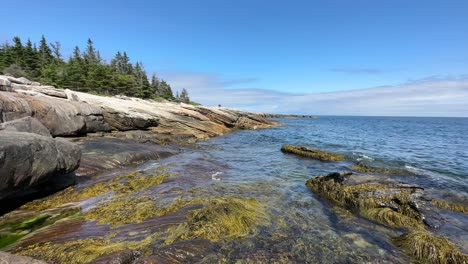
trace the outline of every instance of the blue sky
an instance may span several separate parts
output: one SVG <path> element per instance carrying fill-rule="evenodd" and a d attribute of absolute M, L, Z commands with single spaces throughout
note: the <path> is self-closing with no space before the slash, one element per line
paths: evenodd
<path fill-rule="evenodd" d="M 38 41 L 43 33 L 50 42 L 57 40 L 61 42 L 66 56 L 76 44 L 84 48 L 88 37 L 92 38 L 105 59 L 110 60 L 117 50 L 125 50 L 134 61 L 142 61 L 149 73 L 156 72 L 171 83 L 175 89 L 187 88 L 193 99 L 206 104 L 217 104 L 257 111 L 329 114 L 468 116 L 468 88 L 466 84 L 468 69 L 468 1 L 371 1 L 272 1 L 254 0 L 221 1 L 217 0 L 179 1 L 24 1 L 19 0 L 2 4 L 2 25 L 0 40 L 4 41 L 16 35 Z M 303 102 L 300 108 L 292 98 L 320 98 L 325 93 L 366 90 L 377 95 L 382 86 L 403 90 L 416 83 L 425 83 L 430 87 L 456 81 L 458 85 L 437 88 L 434 95 L 416 110 L 401 106 L 394 102 L 391 108 L 371 111 L 353 111 L 353 105 L 348 109 L 324 109 L 311 107 L 310 102 Z M 403 101 L 409 95 L 400 92 Z M 333 108 L 333 103 L 328 101 L 329 108 Z M 379 100 L 391 99 L 375 97 Z M 360 103 L 355 100 L 354 107 Z"/>

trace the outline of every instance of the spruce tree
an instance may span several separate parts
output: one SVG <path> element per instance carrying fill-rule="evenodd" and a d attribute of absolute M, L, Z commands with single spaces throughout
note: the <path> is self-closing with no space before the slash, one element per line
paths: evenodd
<path fill-rule="evenodd" d="M 183 88 L 180 95 L 180 101 L 184 103 L 189 103 L 190 101 L 190 100 L 187 90 L 184 88 Z"/>
<path fill-rule="evenodd" d="M 40 68 L 44 68 L 49 64 L 50 64 L 53 58 L 51 50 L 49 47 L 45 38 L 43 34 L 42 36 L 38 52 L 39 52 L 39 66 Z"/>

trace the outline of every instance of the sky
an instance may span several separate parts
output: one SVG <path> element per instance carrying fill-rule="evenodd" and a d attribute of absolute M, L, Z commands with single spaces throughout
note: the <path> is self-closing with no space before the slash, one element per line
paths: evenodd
<path fill-rule="evenodd" d="M 76 46 L 85 47 L 87 39 L 91 38 L 103 57 L 109 61 L 118 50 L 127 52 L 133 61 L 142 61 L 149 75 L 155 73 L 170 83 L 174 90 L 187 89 L 192 100 L 208 105 L 221 105 L 250 111 L 284 113 L 328 115 L 468 116 L 468 1 L 431 1 L 324 0 L 308 1 L 243 0 L 229 1 L 212 0 L 130 1 L 55 1 L 31 1 L 18 0 L 2 3 L 2 26 L 0 30 L 0 41 L 4 42 L 16 36 L 38 42 L 43 34 L 49 42 L 60 41 L 66 58 Z"/>

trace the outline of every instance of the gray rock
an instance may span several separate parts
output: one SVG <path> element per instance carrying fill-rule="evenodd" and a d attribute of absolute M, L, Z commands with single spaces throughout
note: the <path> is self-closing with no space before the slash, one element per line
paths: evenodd
<path fill-rule="evenodd" d="M 3 123 L 0 123 L 0 130 L 14 132 L 25 132 L 37 134 L 49 137 L 51 137 L 51 135 L 48 129 L 40 122 L 35 118 L 29 117 L 30 116 Z"/>
<path fill-rule="evenodd" d="M 0 264 L 46 264 L 48 263 L 40 260 L 38 260 L 34 259 L 29 257 L 14 255 L 6 252 L 0 251 Z"/>
<path fill-rule="evenodd" d="M 12 90 L 11 83 L 6 77 L 4 77 L 0 76 L 0 91 L 10 91 Z"/>
<path fill-rule="evenodd" d="M 25 199 L 29 196 L 36 195 L 46 191 L 60 190 L 74 183 L 74 174 L 72 173 L 79 165 L 81 157 L 81 149 L 76 145 L 63 139 L 56 139 L 31 133 L 2 131 L 0 134 L 0 202 L 5 203 L 9 200 Z"/>

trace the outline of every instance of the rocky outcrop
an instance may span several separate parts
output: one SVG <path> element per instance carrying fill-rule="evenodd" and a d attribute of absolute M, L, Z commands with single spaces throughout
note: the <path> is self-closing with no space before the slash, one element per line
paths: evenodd
<path fill-rule="evenodd" d="M 341 161 L 345 159 L 345 156 L 341 154 L 333 153 L 315 149 L 310 148 L 303 146 L 298 146 L 286 144 L 284 144 L 281 149 L 281 151 L 288 153 L 292 153 L 298 155 L 306 157 L 323 161 Z"/>
<path fill-rule="evenodd" d="M 47 137 L 51 137 L 51 135 L 48 129 L 41 123 L 36 119 L 31 117 L 25 117 L 23 118 L 22 118 L 7 122 L 3 123 L 0 123 L 0 131 L 21 132 L 33 133 L 35 134 L 42 135 Z"/>
<path fill-rule="evenodd" d="M 37 118 L 50 132 L 54 136 L 74 136 L 94 132 L 107 132 L 113 130 L 121 131 L 134 130 L 149 130 L 160 133 L 179 134 L 191 134 L 202 139 L 225 134 L 233 129 L 253 129 L 270 127 L 279 123 L 267 120 L 264 115 L 250 113 L 219 107 L 207 107 L 139 99 L 122 96 L 109 97 L 93 95 L 75 91 L 58 89 L 51 86 L 42 86 L 24 79 L 7 76 L 0 76 L 0 122 L 6 122 L 28 116 Z"/>
<path fill-rule="evenodd" d="M 73 172 L 79 165 L 81 154 L 80 148 L 74 144 L 62 139 L 48 137 L 31 133 L 2 131 L 0 134 L 0 200 L 2 211 L 11 206 L 15 203 L 40 193 L 45 193 L 62 189 L 74 183 L 74 177 Z"/>

